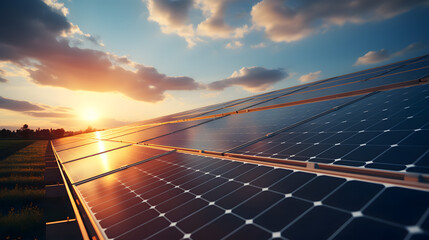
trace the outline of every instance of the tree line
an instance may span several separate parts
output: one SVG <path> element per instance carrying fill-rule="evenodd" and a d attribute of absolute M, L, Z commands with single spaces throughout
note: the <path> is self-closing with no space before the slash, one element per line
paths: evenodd
<path fill-rule="evenodd" d="M 34 130 L 29 128 L 28 124 L 24 124 L 21 128 L 13 131 L 6 129 L 0 130 L 0 139 L 29 139 L 42 140 L 42 139 L 46 140 L 59 138 L 69 136 L 85 133 L 100 131 L 90 126 L 85 130 L 73 131 L 67 131 L 62 128 L 54 129 L 41 129 L 39 128 Z"/>

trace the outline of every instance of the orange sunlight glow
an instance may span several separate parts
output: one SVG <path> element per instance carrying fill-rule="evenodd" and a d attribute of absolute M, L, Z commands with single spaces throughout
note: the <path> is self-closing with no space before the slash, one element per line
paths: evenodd
<path fill-rule="evenodd" d="M 95 109 L 91 108 L 87 108 L 82 111 L 80 115 L 83 120 L 94 122 L 92 121 L 97 121 L 99 118 L 100 117 L 98 112 Z"/>

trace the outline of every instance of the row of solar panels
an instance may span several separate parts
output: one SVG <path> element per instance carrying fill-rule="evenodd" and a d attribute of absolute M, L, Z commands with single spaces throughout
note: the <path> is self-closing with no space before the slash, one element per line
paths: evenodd
<path fill-rule="evenodd" d="M 259 239 L 281 237 L 291 239 L 314 238 L 356 239 L 369 238 L 400 239 L 416 239 L 429 237 L 429 193 L 425 191 L 306 172 L 266 166 L 262 162 L 246 163 L 228 160 L 219 155 L 211 157 L 192 155 L 193 150 L 213 151 L 218 154 L 231 153 L 238 159 L 248 156 L 272 159 L 279 163 L 291 161 L 307 163 L 311 162 L 335 166 L 345 166 L 350 169 L 378 169 L 387 172 L 429 174 L 429 88 L 425 79 L 429 74 L 429 57 L 425 56 L 390 65 L 238 100 L 189 111 L 106 131 L 55 140 L 53 146 L 62 167 L 104 238 L 126 239 L 145 238 L 163 239 L 170 238 L 212 239 Z M 188 153 L 172 152 L 176 148 L 189 149 Z M 143 146 L 164 146 L 166 150 Z"/>

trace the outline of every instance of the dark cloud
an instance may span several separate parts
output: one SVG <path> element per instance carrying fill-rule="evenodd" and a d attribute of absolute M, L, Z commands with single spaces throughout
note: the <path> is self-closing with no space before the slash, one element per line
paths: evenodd
<path fill-rule="evenodd" d="M 241 38 L 249 31 L 248 25 L 244 25 L 241 27 L 231 27 L 226 21 L 225 17 L 228 5 L 237 0 L 152 0 L 146 0 L 147 5 L 149 12 L 148 20 L 150 20 L 158 23 L 161 27 L 162 32 L 168 34 L 176 34 L 184 38 L 188 42 L 188 47 L 192 47 L 197 43 L 195 42 L 204 41 L 201 37 L 207 37 L 215 39 L 222 38 L 228 39 Z M 202 11 L 205 19 L 195 26 L 190 21 L 189 13 L 191 9 L 197 9 Z"/>
<path fill-rule="evenodd" d="M 151 18 L 155 18 L 156 21 L 168 23 L 168 25 L 179 26 L 187 23 L 188 17 L 188 13 L 194 3 L 193 0 L 148 0 L 147 4 L 149 9 L 151 13 Z"/>
<path fill-rule="evenodd" d="M 147 0 L 146 2 L 149 13 L 148 20 L 153 21 L 158 23 L 161 27 L 162 32 L 168 34 L 176 34 L 184 38 L 187 42 L 189 47 L 195 46 L 195 41 L 198 41 L 198 38 L 196 38 L 194 29 L 192 24 L 188 24 L 189 18 L 189 12 L 194 4 L 194 0 Z"/>
<path fill-rule="evenodd" d="M 333 26 L 341 26 L 347 23 L 359 23 L 371 21 L 387 19 L 408 11 L 420 5 L 428 4 L 428 0 L 392 0 L 388 1 L 382 0 L 310 0 L 299 2 L 299 4 L 294 4 L 290 1 L 284 0 L 264 0 L 253 6 L 251 13 L 253 22 L 256 27 L 263 28 L 270 39 L 276 42 L 288 42 L 297 41 L 323 29 L 328 29 Z"/>
<path fill-rule="evenodd" d="M 39 106 L 26 101 L 22 101 L 5 98 L 0 96 L 0 109 L 5 109 L 15 111 L 39 111 L 44 110 L 43 108 Z"/>
<path fill-rule="evenodd" d="M 8 80 L 4 78 L 0 77 L 0 83 L 4 83 L 8 82 Z"/>
<path fill-rule="evenodd" d="M 125 125 L 130 124 L 130 122 L 122 121 L 114 119 L 108 118 L 103 118 L 98 120 L 92 124 L 91 123 L 92 127 L 99 129 L 104 129 L 120 127 Z M 88 126 L 88 122 L 83 120 L 64 118 L 60 118 L 52 120 L 52 122 L 60 126 L 73 126 L 77 129 L 86 129 Z"/>
<path fill-rule="evenodd" d="M 213 90 L 222 90 L 228 87 L 235 86 L 240 86 L 249 91 L 254 92 L 262 91 L 266 90 L 276 83 L 288 77 L 288 73 L 281 69 L 268 69 L 261 67 L 246 67 L 235 72 L 228 78 L 211 83 L 208 85 L 208 89 Z"/>
<path fill-rule="evenodd" d="M 34 117 L 45 118 L 72 118 L 77 117 L 73 114 L 64 113 L 52 112 L 25 112 L 23 113 Z"/>
<path fill-rule="evenodd" d="M 69 23 L 59 10 L 51 8 L 41 1 L 35 0 L 14 0 L 12 1 L 0 1 L 0 60 L 8 60 L 25 67 L 31 64 L 34 70 L 28 70 L 33 81 L 39 84 L 67 88 L 73 90 L 83 90 L 99 92 L 118 92 L 140 101 L 155 102 L 163 100 L 165 91 L 172 90 L 195 90 L 200 88 L 200 84 L 190 77 L 171 77 L 160 73 L 154 68 L 134 63 L 135 71 L 128 70 L 116 64 L 116 61 L 112 60 L 112 54 L 101 51 L 72 47 L 69 39 L 59 37 L 65 34 L 76 31 L 76 27 Z M 127 62 L 126 59 L 120 59 L 121 62 Z"/>
<path fill-rule="evenodd" d="M 27 101 L 23 101 L 10 99 L 6 98 L 0 96 L 0 109 L 5 109 L 18 112 L 35 117 L 48 118 L 72 118 L 76 115 L 72 113 L 72 109 L 65 107 L 55 107 L 47 105 L 37 104 L 31 103 Z"/>

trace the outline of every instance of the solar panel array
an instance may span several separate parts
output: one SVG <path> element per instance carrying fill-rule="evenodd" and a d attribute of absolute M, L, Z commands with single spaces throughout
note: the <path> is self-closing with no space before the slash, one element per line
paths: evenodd
<path fill-rule="evenodd" d="M 83 210 L 98 238 L 113 239 L 378 239 L 429 239 L 429 119 L 429 55 L 384 66 L 272 92 L 140 122 L 119 128 L 54 140 L 52 145 L 73 192 L 84 206 Z"/>

